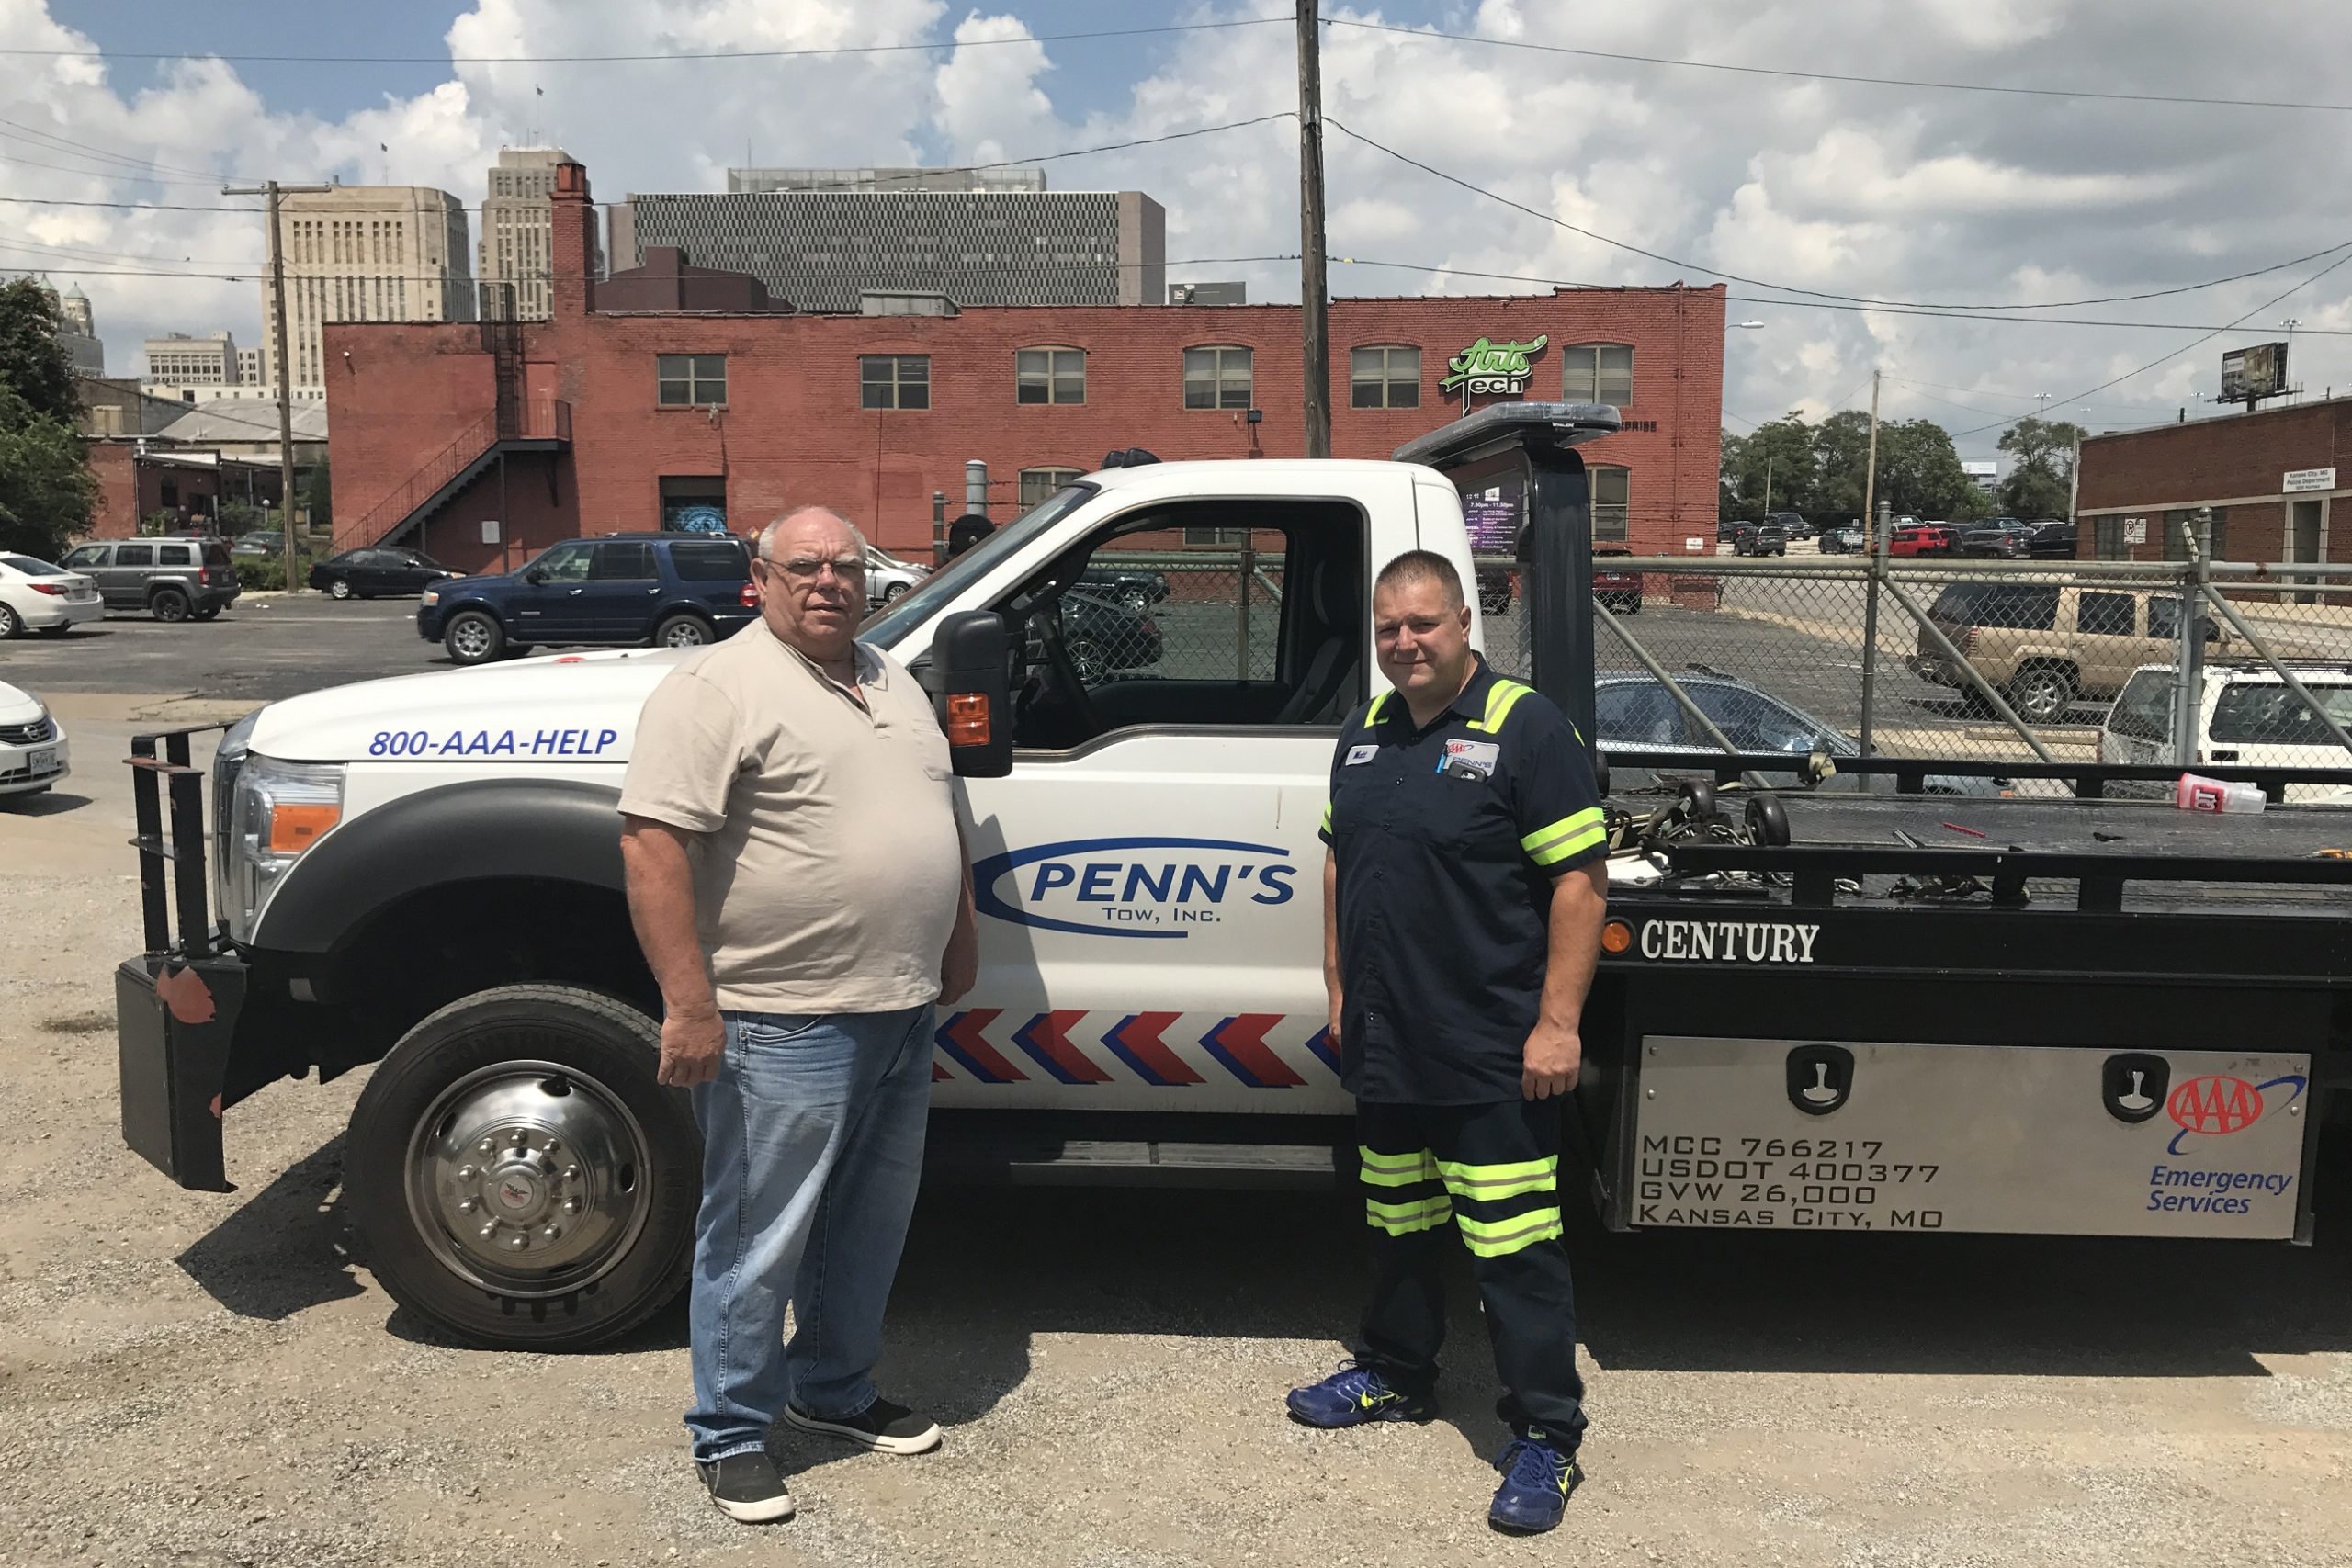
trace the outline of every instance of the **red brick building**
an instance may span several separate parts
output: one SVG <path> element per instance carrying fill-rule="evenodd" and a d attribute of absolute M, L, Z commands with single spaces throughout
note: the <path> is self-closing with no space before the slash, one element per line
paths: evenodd
<path fill-rule="evenodd" d="M 967 459 L 988 464 L 991 514 L 1001 519 L 1117 448 L 1143 446 L 1166 459 L 1301 456 L 1304 448 L 1298 307 L 990 307 L 942 315 L 842 316 L 609 308 L 642 299 L 645 289 L 595 285 L 585 275 L 594 217 L 583 169 L 558 169 L 552 320 L 533 323 L 330 325 L 325 335 L 337 545 L 369 544 L 395 531 L 455 566 L 495 569 L 576 534 L 656 527 L 686 506 L 720 506 L 731 529 L 748 533 L 789 505 L 816 502 L 841 510 L 887 549 L 919 555 L 932 540 L 934 491 L 962 513 Z M 1477 342 L 1545 344 L 1530 356 L 1526 397 L 1619 401 L 1626 429 L 1584 449 L 1596 469 L 1597 530 L 1646 551 L 1680 550 L 1687 536 L 1714 536 L 1725 303 L 1721 287 L 1560 291 L 1544 296 L 1338 299 L 1329 308 L 1336 456 L 1376 457 L 1460 412 L 1460 400 L 1439 390 L 1450 360 Z"/>
<path fill-rule="evenodd" d="M 149 444 L 129 435 L 85 438 L 85 461 L 98 486 L 90 538 L 106 539 L 135 537 L 143 520 L 160 513 L 171 514 L 176 526 L 202 525 L 217 515 L 221 502 L 235 501 L 277 506 L 281 476 L 277 465 L 243 461 L 209 451 L 182 451 L 161 447 L 140 450 Z"/>
<path fill-rule="evenodd" d="M 2267 562 L 2352 561 L 2352 505 L 2342 525 L 2333 526 L 2333 505 L 2352 496 L 2352 399 L 2335 399 L 2085 439 L 2081 446 L 2077 499 L 2081 555 L 2098 558 L 2147 560 L 2181 558 L 2179 521 L 2195 508 L 2211 508 L 2215 558 Z"/>

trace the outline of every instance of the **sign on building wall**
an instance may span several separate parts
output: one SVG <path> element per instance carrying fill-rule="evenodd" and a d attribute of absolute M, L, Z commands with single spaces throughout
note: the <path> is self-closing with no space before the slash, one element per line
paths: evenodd
<path fill-rule="evenodd" d="M 1441 393 L 1523 395 L 1532 376 L 1531 357 L 1543 350 L 1548 343 L 1547 333 L 1527 343 L 1506 342 L 1498 344 L 1483 336 L 1448 363 L 1450 374 L 1440 382 Z"/>
<path fill-rule="evenodd" d="M 2124 543 L 2132 545 L 2139 545 L 2147 543 L 2148 525 L 2146 517 L 2126 517 L 2122 522 Z"/>
<path fill-rule="evenodd" d="M 2282 478 L 2282 491 L 2288 493 L 2305 491 L 2326 491 L 2337 488 L 2336 468 L 2324 468 L 2286 471 Z"/>

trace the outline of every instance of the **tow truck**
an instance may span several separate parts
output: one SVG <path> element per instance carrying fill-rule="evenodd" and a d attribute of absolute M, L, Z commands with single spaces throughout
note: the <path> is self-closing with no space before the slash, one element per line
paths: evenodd
<path fill-rule="evenodd" d="M 1893 773 L 1892 793 L 1821 791 L 1827 758 L 1611 752 L 1610 908 L 1567 1131 L 1608 1226 L 2021 1232 L 2310 1241 L 2321 1126 L 2352 1077 L 2352 814 L 2282 801 L 2309 770 L 2213 766 L 2269 794 L 2263 815 L 2212 817 L 2104 794 L 2164 768 L 1853 758 L 1834 768 Z M 1616 426 L 1606 406 L 1509 403 L 1473 413 L 1379 461 L 1130 462 L 1077 480 L 915 586 L 861 629 L 926 682 L 952 744 L 983 933 L 978 986 L 937 1021 L 931 1173 L 940 1180 L 1330 1183 L 1351 1113 L 1324 1024 L 1317 836 L 1338 727 L 1377 689 L 1367 592 L 1378 565 L 1411 547 L 1442 552 L 1473 581 L 1463 496 L 1514 508 L 1532 681 L 1592 737 L 1593 603 L 1584 442 Z M 557 1349 L 597 1344 L 653 1314 L 683 1282 L 697 1194 L 698 1137 L 684 1095 L 655 1084 L 659 1001 L 625 910 L 616 806 L 639 705 L 685 652 L 630 649 L 375 681 L 273 703 L 225 729 L 208 771 L 195 764 L 196 729 L 157 730 L 133 743 L 146 948 L 117 971 L 123 1130 L 129 1145 L 185 1188 L 229 1190 L 225 1113 L 277 1082 L 372 1066 L 343 1145 L 344 1205 L 380 1283 L 418 1315 L 478 1345 Z M 1199 537 L 1241 539 L 1254 590 L 1215 613 L 1245 616 L 1222 669 L 1081 671 L 1061 625 L 1068 599 L 1132 536 Z M 2017 782 L 2018 797 L 1927 795 L 1928 779 L 1980 767 Z M 1159 616 L 1213 613 L 1173 594 Z"/>

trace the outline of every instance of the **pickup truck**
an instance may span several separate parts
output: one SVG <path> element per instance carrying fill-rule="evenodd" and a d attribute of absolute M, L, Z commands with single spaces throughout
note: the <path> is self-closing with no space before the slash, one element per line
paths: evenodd
<path fill-rule="evenodd" d="M 2308 1240 L 2318 1123 L 2352 1079 L 2352 863 L 2312 852 L 2351 840 L 2344 813 L 2291 805 L 2225 818 L 2097 797 L 2109 778 L 2163 771 L 1999 763 L 2041 785 L 2067 775 L 2088 799 L 1925 796 L 1926 779 L 1971 767 L 1939 759 L 1621 752 L 1608 765 L 1668 772 L 1657 787 L 1610 796 L 1611 901 L 1567 1135 L 1608 1226 L 2032 1232 Z M 1330 1184 L 1353 1140 L 1320 979 L 1319 826 L 1340 727 L 1377 691 L 1367 593 L 1376 567 L 1411 547 L 1442 552 L 1470 580 L 1465 491 L 1518 506 L 1532 681 L 1594 736 L 1589 508 L 1578 443 L 1617 427 L 1611 408 L 1507 403 L 1456 421 L 1384 462 L 1272 459 L 1122 467 L 1079 479 L 928 577 L 861 629 L 925 681 L 948 732 L 982 924 L 978 984 L 937 1022 L 931 1170 L 956 1179 Z M 223 1114 L 277 1083 L 373 1066 L 344 1144 L 345 1206 L 379 1282 L 420 1318 L 476 1344 L 554 1350 L 600 1343 L 646 1319 L 680 1288 L 691 1244 L 700 1145 L 684 1094 L 655 1084 L 658 1001 L 624 908 L 616 803 L 640 704 L 686 651 L 603 651 L 366 682 L 271 704 L 228 728 L 208 773 L 184 728 L 133 739 L 146 948 L 116 970 L 124 1137 L 182 1186 L 228 1190 Z M 1246 527 L 1280 568 L 1278 609 L 1236 596 L 1243 634 L 1216 665 L 1080 671 L 1061 619 L 1091 563 L 1131 535 Z M 1889 773 L 1901 794 L 1815 791 L 1829 772 Z M 2278 793 L 2279 770 L 2215 768 Z"/>

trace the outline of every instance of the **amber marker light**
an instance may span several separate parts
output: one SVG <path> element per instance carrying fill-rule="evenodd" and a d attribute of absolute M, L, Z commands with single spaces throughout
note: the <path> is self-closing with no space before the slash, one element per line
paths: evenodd
<path fill-rule="evenodd" d="M 970 746 L 988 745 L 990 739 L 990 716 L 988 697 L 981 694 L 956 694 L 947 697 L 947 715 L 946 736 L 952 746 Z"/>
<path fill-rule="evenodd" d="M 1606 920 L 1601 933 L 1600 945 L 1603 952 L 1611 955 L 1622 955 L 1632 949 L 1634 942 L 1634 934 L 1630 922 L 1618 919 Z"/>
<path fill-rule="evenodd" d="M 268 842 L 273 854 L 294 855 L 305 851 L 339 822 L 340 808 L 337 805 L 312 803 L 275 804 L 270 810 Z"/>

